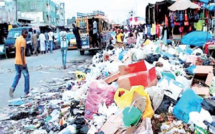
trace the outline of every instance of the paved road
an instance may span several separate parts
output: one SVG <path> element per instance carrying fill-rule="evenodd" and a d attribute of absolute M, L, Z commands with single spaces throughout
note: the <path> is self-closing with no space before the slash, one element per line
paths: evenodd
<path fill-rule="evenodd" d="M 67 64 L 69 66 L 68 69 L 64 70 L 60 67 L 62 67 L 61 53 L 60 50 L 55 50 L 53 54 L 48 53 L 48 54 L 36 56 L 27 57 L 27 62 L 30 75 L 30 87 L 37 87 L 40 82 L 49 81 L 50 81 L 54 78 L 63 78 L 63 76 L 68 75 L 68 71 L 76 70 L 75 66 L 72 66 L 72 62 Z M 0 108 L 8 105 L 8 100 L 10 99 L 9 94 L 9 89 L 11 86 L 13 82 L 15 75 L 14 58 L 9 59 L 5 60 L 0 60 Z M 71 50 L 73 51 L 68 51 L 67 58 L 67 62 L 74 61 L 72 60 L 85 61 L 85 60 L 90 61 L 92 57 L 92 55 L 88 53 L 87 52 L 84 56 L 80 56 L 79 51 L 75 50 Z M 24 94 L 24 77 L 22 76 L 17 87 L 15 92 L 14 95 L 15 98 L 19 97 Z"/>

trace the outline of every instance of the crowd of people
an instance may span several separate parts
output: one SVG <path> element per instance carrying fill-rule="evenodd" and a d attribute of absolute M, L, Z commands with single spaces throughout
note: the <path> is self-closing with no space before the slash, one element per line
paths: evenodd
<path fill-rule="evenodd" d="M 49 52 L 49 50 L 51 54 L 53 52 L 54 42 L 55 39 L 53 31 L 46 32 L 42 32 L 38 35 L 37 31 L 35 30 L 33 31 L 32 40 L 32 44 L 34 48 L 34 50 L 33 54 L 35 54 L 37 56 L 39 52 L 40 51 L 41 54 L 45 54 Z M 39 44 L 40 44 L 39 47 L 39 51 L 38 50 L 38 39 L 40 43 Z"/>
<path fill-rule="evenodd" d="M 117 47 L 123 47 L 121 46 L 127 47 L 131 47 L 134 45 L 140 45 L 146 41 L 147 39 L 154 40 L 163 40 L 161 41 L 165 44 L 168 44 L 169 34 L 168 30 L 165 25 L 161 25 L 155 29 L 154 28 L 156 34 L 154 35 L 151 34 L 151 32 L 153 29 L 150 29 L 150 32 L 149 30 L 145 24 L 138 24 L 140 25 L 129 26 L 125 26 L 114 28 L 113 27 L 112 34 L 112 44 L 116 44 Z"/>

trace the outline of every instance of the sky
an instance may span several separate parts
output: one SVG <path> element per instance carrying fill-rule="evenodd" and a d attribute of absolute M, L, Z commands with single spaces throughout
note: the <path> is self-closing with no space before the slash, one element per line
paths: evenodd
<path fill-rule="evenodd" d="M 105 12 L 105 13 L 109 18 L 110 19 L 116 21 L 122 21 L 127 19 L 129 11 L 130 11 L 133 9 L 136 13 L 136 15 L 141 17 L 145 17 L 145 8 L 148 3 L 153 3 L 156 1 L 160 1 L 158 0 L 59 0 L 57 1 L 64 2 L 65 2 L 65 5 L 66 19 L 74 16 L 76 17 L 77 12 L 86 13 L 92 13 L 93 10 L 99 10 Z"/>

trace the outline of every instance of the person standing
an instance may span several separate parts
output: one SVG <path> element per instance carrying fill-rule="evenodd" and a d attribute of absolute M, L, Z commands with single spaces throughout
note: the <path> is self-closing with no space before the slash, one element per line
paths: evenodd
<path fill-rule="evenodd" d="M 61 37 L 61 45 L 62 59 L 63 68 L 66 69 L 66 62 L 67 56 L 68 44 L 68 40 L 69 42 L 68 36 L 66 31 L 63 31 L 60 33 Z"/>
<path fill-rule="evenodd" d="M 54 42 L 53 38 L 54 34 L 51 30 L 48 34 L 49 38 L 49 39 L 50 53 L 54 52 L 53 51 L 53 46 Z"/>
<path fill-rule="evenodd" d="M 16 55 L 15 58 L 15 65 L 16 75 L 14 79 L 14 81 L 11 88 L 10 87 L 10 91 L 9 93 L 10 97 L 13 97 L 13 94 L 15 90 L 20 78 L 21 78 L 21 73 L 23 73 L 25 80 L 25 87 L 24 89 L 25 97 L 29 94 L 30 82 L 29 78 L 30 78 L 27 66 L 27 64 L 25 56 L 26 44 L 26 40 L 25 40 L 28 34 L 27 29 L 23 29 L 22 31 L 22 35 L 17 38 L 15 44 Z"/>
<path fill-rule="evenodd" d="M 125 29 L 124 32 L 124 37 L 123 41 L 126 46 L 128 43 L 127 39 L 129 38 L 129 33 L 127 29 Z"/>
<path fill-rule="evenodd" d="M 93 42 L 93 48 L 96 47 L 98 47 L 97 36 L 97 30 L 98 32 L 97 27 L 97 23 L 95 19 L 93 18 L 92 17 L 93 25 L 93 40 L 92 38 Z"/>
<path fill-rule="evenodd" d="M 80 33 L 79 32 L 80 28 L 75 26 L 75 24 L 72 24 L 73 28 L 73 34 L 75 35 L 78 49 L 79 49 L 83 48 L 81 46 L 81 42 Z"/>
<path fill-rule="evenodd" d="M 120 28 L 119 30 L 118 28 L 116 37 L 117 41 L 117 47 L 122 48 L 124 46 L 123 43 L 123 38 L 124 38 L 122 33 L 121 32 Z"/>
<path fill-rule="evenodd" d="M 34 33 L 32 37 L 32 43 L 34 47 L 34 55 L 35 53 L 37 57 L 38 55 L 37 45 L 38 43 L 38 36 L 36 30 L 34 30 Z"/>
<path fill-rule="evenodd" d="M 41 31 L 41 34 L 39 36 L 40 44 L 40 48 L 41 54 L 44 54 L 45 52 L 45 44 L 46 38 L 45 40 L 45 36 Z"/>
<path fill-rule="evenodd" d="M 47 31 L 45 33 L 45 40 L 46 38 L 45 43 L 45 53 L 48 53 L 49 40 L 49 37 Z"/>

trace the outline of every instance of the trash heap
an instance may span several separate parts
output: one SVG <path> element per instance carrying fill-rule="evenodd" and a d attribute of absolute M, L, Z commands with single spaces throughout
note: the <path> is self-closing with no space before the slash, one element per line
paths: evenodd
<path fill-rule="evenodd" d="M 154 42 L 149 40 L 137 47 L 124 49 L 108 47 L 108 50 L 97 53 L 92 59 L 91 64 L 85 66 L 85 68 L 69 74 L 70 78 L 61 80 L 53 81 L 44 88 L 32 89 L 30 97 L 13 100 L 9 103 L 10 107 L 1 110 L 1 120 L 5 120 L 0 123 L 0 133 L 14 133 L 53 134 L 57 133 L 62 134 L 85 133 L 92 134 L 98 133 L 99 134 L 132 134 L 171 134 L 175 133 L 186 134 L 211 134 L 215 133 L 215 64 L 215 60 L 211 57 L 207 56 L 201 49 L 197 48 L 192 49 L 188 46 L 182 45 L 177 46 L 171 45 L 163 45 L 160 41 Z"/>

